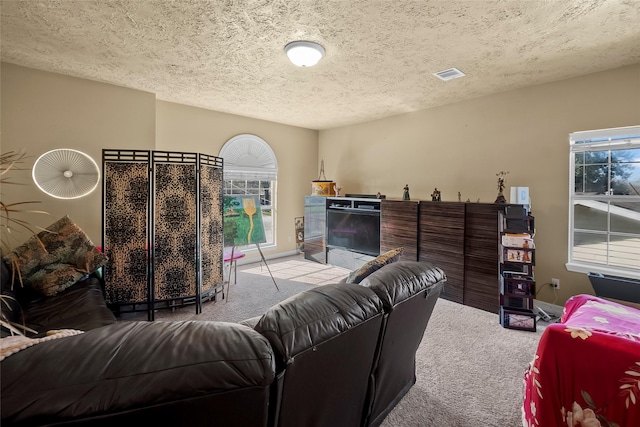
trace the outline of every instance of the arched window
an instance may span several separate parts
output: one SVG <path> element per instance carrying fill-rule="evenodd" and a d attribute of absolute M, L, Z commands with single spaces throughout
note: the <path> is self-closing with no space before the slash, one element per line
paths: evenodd
<path fill-rule="evenodd" d="M 266 238 L 266 245 L 275 245 L 275 200 L 274 196 L 277 177 L 277 161 L 273 151 L 266 141 L 256 135 L 248 134 L 242 134 L 229 139 L 222 148 L 219 155 L 224 159 L 224 195 L 255 195 L 259 196 Z"/>

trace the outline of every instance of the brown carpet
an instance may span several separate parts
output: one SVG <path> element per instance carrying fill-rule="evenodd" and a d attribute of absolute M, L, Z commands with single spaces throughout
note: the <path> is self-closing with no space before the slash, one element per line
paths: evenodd
<path fill-rule="evenodd" d="M 537 333 L 505 329 L 500 326 L 497 315 L 441 299 L 437 303 L 418 351 L 416 361 L 417 382 L 383 422 L 382 427 L 423 427 L 427 426 L 450 427 L 521 427 L 522 380 L 523 375 L 534 355 L 543 328 L 540 324 Z M 238 267 L 237 284 L 232 284 L 229 300 L 205 303 L 202 314 L 196 316 L 194 306 L 173 311 L 161 310 L 156 313 L 156 320 L 218 320 L 235 322 L 262 314 L 270 306 L 296 293 L 320 284 L 335 282 L 348 274 L 348 270 L 306 261 L 301 256 L 269 261 L 269 266 L 281 290 L 277 292 L 264 265 L 252 264 Z"/>

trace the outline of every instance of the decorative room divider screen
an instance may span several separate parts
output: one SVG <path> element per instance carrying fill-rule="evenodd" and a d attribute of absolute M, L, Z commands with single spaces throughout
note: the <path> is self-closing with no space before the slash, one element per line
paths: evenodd
<path fill-rule="evenodd" d="M 103 249 L 109 260 L 104 269 L 105 290 L 106 300 L 110 307 L 119 312 L 147 311 L 149 320 L 154 320 L 154 309 L 175 307 L 196 304 L 196 313 L 200 313 L 202 300 L 213 298 L 223 287 L 223 158 L 198 153 L 126 150 L 103 150 Z"/>

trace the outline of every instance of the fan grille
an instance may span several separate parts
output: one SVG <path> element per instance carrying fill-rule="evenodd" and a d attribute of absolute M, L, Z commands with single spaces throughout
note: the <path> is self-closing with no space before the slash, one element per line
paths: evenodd
<path fill-rule="evenodd" d="M 42 191 L 53 197 L 64 199 L 72 199 L 82 197 L 90 193 L 97 187 L 100 177 L 99 169 L 95 161 L 85 153 L 71 149 L 56 149 L 42 154 L 34 164 L 32 172 L 33 180 Z"/>

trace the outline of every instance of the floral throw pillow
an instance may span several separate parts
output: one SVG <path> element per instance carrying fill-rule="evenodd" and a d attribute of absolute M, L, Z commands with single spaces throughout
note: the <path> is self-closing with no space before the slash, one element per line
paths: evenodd
<path fill-rule="evenodd" d="M 52 296 L 71 286 L 82 277 L 95 271 L 106 263 L 107 257 L 98 250 L 81 228 L 74 223 L 69 217 L 65 216 L 48 227 L 37 235 L 30 238 L 22 245 L 16 248 L 2 259 L 14 269 L 19 269 L 21 279 L 25 286 L 30 286 L 47 296 Z"/>
<path fill-rule="evenodd" d="M 403 252 L 403 246 L 384 253 L 372 260 L 366 263 L 358 269 L 351 272 L 344 283 L 351 283 L 358 284 L 365 278 L 385 265 L 397 261 Z"/>

